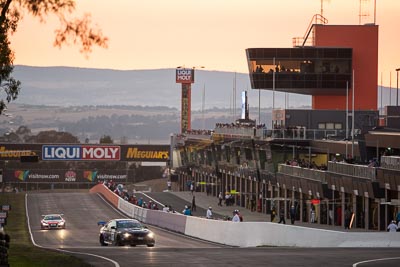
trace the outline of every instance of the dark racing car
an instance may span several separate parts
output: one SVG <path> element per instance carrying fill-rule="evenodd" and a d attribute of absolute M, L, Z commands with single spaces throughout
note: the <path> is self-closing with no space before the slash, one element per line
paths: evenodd
<path fill-rule="evenodd" d="M 113 219 L 106 223 L 104 222 L 99 222 L 98 225 L 102 225 L 100 230 L 99 241 L 102 246 L 113 245 L 119 246 L 128 245 L 132 246 L 141 245 L 146 245 L 149 247 L 153 247 L 155 244 L 155 236 L 153 232 L 143 225 L 138 221 L 134 219 Z"/>

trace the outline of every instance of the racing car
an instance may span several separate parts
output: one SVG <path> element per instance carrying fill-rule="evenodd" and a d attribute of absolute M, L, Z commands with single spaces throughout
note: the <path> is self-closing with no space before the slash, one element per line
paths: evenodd
<path fill-rule="evenodd" d="M 119 246 L 128 245 L 132 246 L 141 245 L 146 245 L 149 247 L 153 247 L 155 244 L 155 236 L 153 232 L 143 225 L 138 221 L 134 219 L 113 219 L 107 222 L 102 221 L 97 224 L 102 226 L 100 230 L 99 241 L 102 246 L 113 245 Z"/>
<path fill-rule="evenodd" d="M 63 219 L 64 214 L 50 214 L 41 216 L 43 217 L 40 223 L 42 231 L 44 229 L 65 229 L 66 227 L 66 222 L 64 218 Z"/>

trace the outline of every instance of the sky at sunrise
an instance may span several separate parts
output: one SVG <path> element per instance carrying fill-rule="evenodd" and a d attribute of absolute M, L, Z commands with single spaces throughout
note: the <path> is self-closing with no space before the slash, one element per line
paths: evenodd
<path fill-rule="evenodd" d="M 79 46 L 64 46 L 60 49 L 53 46 L 54 32 L 58 25 L 58 18 L 49 16 L 44 24 L 37 19 L 25 14 L 16 33 L 11 37 L 12 47 L 15 52 L 14 64 L 36 66 L 63 66 L 128 70 L 174 68 L 178 66 L 194 67 L 203 66 L 208 70 L 248 72 L 245 52 L 245 48 L 266 47 L 292 47 L 292 38 L 303 36 L 314 14 L 321 13 L 321 3 L 323 3 L 323 16 L 328 18 L 328 25 L 359 24 L 361 15 L 361 24 L 374 23 L 374 0 L 287 0 L 153 0 L 149 1 L 127 0 L 76 0 L 77 8 L 73 15 L 80 17 L 85 13 L 90 13 L 93 21 L 109 39 L 109 47 L 106 49 L 95 47 L 88 59 L 79 53 Z M 382 76 L 384 85 L 389 86 L 389 76 L 392 71 L 392 86 L 395 85 L 396 74 L 395 69 L 400 67 L 400 0 L 376 0 L 376 22 L 379 26 L 379 84 Z"/>

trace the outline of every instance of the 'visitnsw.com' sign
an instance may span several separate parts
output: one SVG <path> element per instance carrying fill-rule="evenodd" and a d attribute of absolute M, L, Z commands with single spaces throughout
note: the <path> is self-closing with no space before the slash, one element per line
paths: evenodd
<path fill-rule="evenodd" d="M 42 160 L 80 160 L 84 161 L 101 160 L 120 160 L 121 150 L 120 146 L 106 146 L 84 145 L 44 145 L 42 148 Z"/>

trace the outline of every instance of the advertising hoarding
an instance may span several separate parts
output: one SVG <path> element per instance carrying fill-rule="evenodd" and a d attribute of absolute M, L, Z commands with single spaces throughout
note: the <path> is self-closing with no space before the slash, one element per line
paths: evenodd
<path fill-rule="evenodd" d="M 29 182 L 52 183 L 56 183 L 60 182 L 67 183 L 81 182 L 92 183 L 90 182 L 96 183 L 100 181 L 109 180 L 125 182 L 128 176 L 126 170 L 95 170 L 81 169 L 77 170 L 65 169 L 56 169 L 52 170 L 46 169 L 14 169 L 10 170 L 6 170 L 6 174 L 5 178 L 6 182 Z"/>
<path fill-rule="evenodd" d="M 120 160 L 120 146 L 107 146 L 85 145 L 44 145 L 42 148 L 42 160 Z"/>
<path fill-rule="evenodd" d="M 181 68 L 177 68 L 179 69 L 176 69 L 176 83 L 194 83 L 194 69 Z"/>
<path fill-rule="evenodd" d="M 167 162 L 169 155 L 170 145 L 142 145 L 138 144 L 132 145 L 84 145 L 78 144 L 74 145 L 58 144 L 8 144 L 0 144 L 0 160 L 15 161 L 20 161 L 22 156 L 31 155 L 35 155 L 39 157 L 39 161 L 123 161 L 150 162 Z"/>

